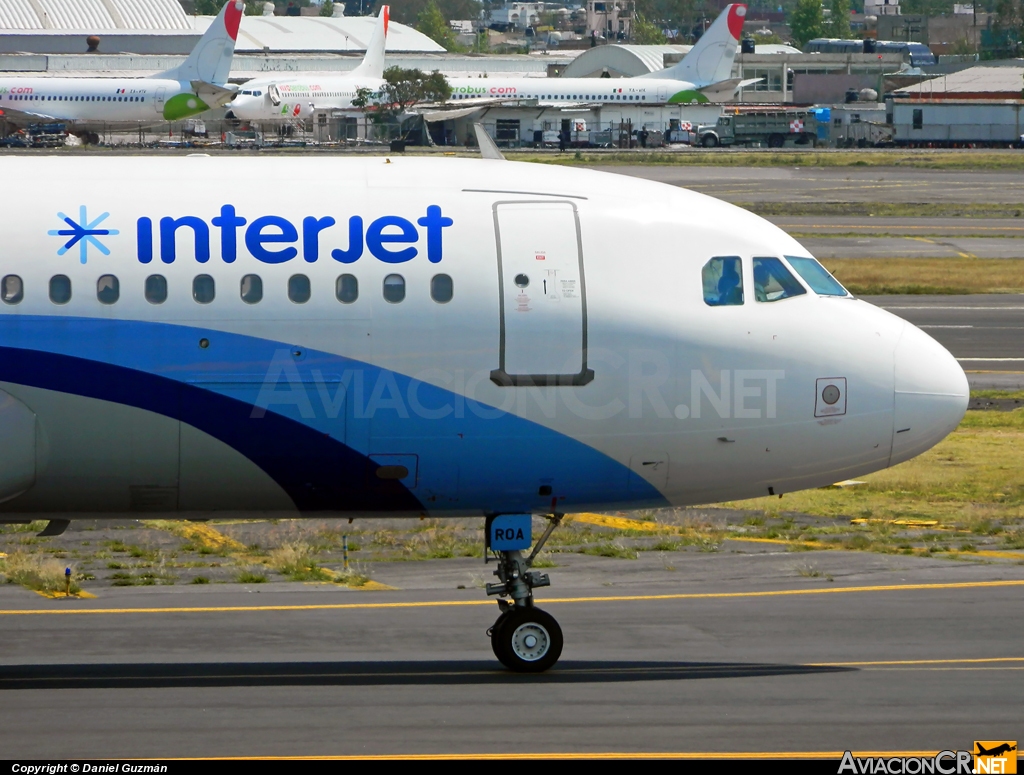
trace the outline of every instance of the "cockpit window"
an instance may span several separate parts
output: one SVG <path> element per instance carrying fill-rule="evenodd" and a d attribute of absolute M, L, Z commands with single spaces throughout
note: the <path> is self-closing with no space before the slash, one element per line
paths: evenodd
<path fill-rule="evenodd" d="M 753 259 L 754 287 L 755 297 L 758 302 L 772 302 L 804 294 L 805 290 L 785 266 L 780 259 L 772 257 Z"/>
<path fill-rule="evenodd" d="M 710 306 L 719 306 L 740 305 L 744 303 L 742 276 L 742 265 L 740 257 L 716 257 L 709 260 L 702 269 L 702 279 L 704 299 L 706 304 Z"/>
<path fill-rule="evenodd" d="M 787 261 L 814 292 L 820 295 L 833 296 L 849 296 L 848 291 L 814 258 L 786 256 Z"/>

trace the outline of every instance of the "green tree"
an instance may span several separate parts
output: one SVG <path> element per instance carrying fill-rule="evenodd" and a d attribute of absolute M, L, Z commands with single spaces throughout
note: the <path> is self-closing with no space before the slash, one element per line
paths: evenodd
<path fill-rule="evenodd" d="M 802 46 L 812 39 L 822 36 L 824 24 L 821 0 L 798 0 L 797 4 L 791 14 L 789 22 L 794 40 L 797 46 Z"/>
<path fill-rule="evenodd" d="M 391 18 L 399 23 L 416 26 L 420 14 L 429 2 L 434 1 L 445 19 L 478 19 L 483 5 L 479 0 L 403 0 L 399 3 L 391 3 Z M 350 9 L 358 15 L 359 3 L 351 0 L 346 5 L 346 14 Z M 372 6 L 376 14 L 383 3 L 379 1 Z"/>
<path fill-rule="evenodd" d="M 907 2 L 901 4 L 902 13 L 906 15 L 921 15 L 928 16 L 951 15 L 953 11 L 954 0 L 907 0 Z M 985 4 L 978 0 L 979 6 L 979 11 Z"/>
<path fill-rule="evenodd" d="M 423 102 L 443 102 L 451 96 L 451 89 L 445 77 L 437 71 L 428 75 L 417 69 L 410 69 L 393 66 L 383 71 L 384 85 L 378 92 L 368 88 L 357 89 L 356 96 L 352 101 L 353 106 L 363 111 L 373 121 L 379 124 L 393 122 L 415 104 Z"/>
<path fill-rule="evenodd" d="M 330 0 L 325 0 L 321 6 L 320 17 L 332 17 L 334 13 L 334 3 Z"/>
<path fill-rule="evenodd" d="M 828 36 L 840 39 L 850 39 L 852 34 L 850 23 L 850 0 L 831 0 L 831 16 L 827 31 Z"/>
<path fill-rule="evenodd" d="M 759 32 L 754 32 L 751 36 L 757 45 L 784 44 L 785 41 L 774 32 L 763 33 Z"/>
<path fill-rule="evenodd" d="M 1018 56 L 1021 48 L 1021 42 L 1024 38 L 1024 7 L 1021 0 L 997 0 L 994 10 L 995 14 L 995 20 L 992 26 L 992 36 L 995 41 L 999 41 L 1004 51 L 1004 56 Z"/>
<path fill-rule="evenodd" d="M 220 12 L 224 5 L 226 0 L 194 0 L 191 4 L 191 13 L 196 15 L 217 16 Z M 262 10 L 263 4 L 262 0 L 245 0 L 244 7 L 244 15 L 262 15 Z M 189 4 L 184 4 L 185 9 L 188 13 Z"/>
<path fill-rule="evenodd" d="M 638 14 L 631 25 L 631 38 L 633 43 L 644 45 L 655 45 L 664 44 L 666 40 L 661 28 L 659 25 L 648 21 L 642 15 Z"/>
<path fill-rule="evenodd" d="M 453 31 L 434 0 L 428 0 L 422 11 L 418 14 L 416 28 L 442 46 L 448 51 L 454 51 L 457 47 L 457 42 Z"/>

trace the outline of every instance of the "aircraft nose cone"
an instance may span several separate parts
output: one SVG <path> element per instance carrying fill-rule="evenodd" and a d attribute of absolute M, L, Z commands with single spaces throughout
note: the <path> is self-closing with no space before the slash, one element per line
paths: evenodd
<path fill-rule="evenodd" d="M 918 328 L 907 322 L 894 352 L 894 432 L 890 466 L 914 457 L 935 445 L 956 428 L 965 414 L 969 399 L 969 386 L 965 373 L 957 361 L 944 347 Z"/>

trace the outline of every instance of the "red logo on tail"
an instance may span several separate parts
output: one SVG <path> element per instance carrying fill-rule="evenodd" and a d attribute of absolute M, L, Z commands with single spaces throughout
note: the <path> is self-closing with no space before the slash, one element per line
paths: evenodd
<path fill-rule="evenodd" d="M 743 4 L 734 4 L 729 8 L 728 23 L 728 27 L 732 37 L 738 40 L 741 39 L 744 20 L 747 13 L 747 6 Z"/>
<path fill-rule="evenodd" d="M 241 19 L 244 11 L 244 3 L 238 0 L 229 0 L 225 7 L 226 9 L 224 20 L 225 27 L 228 34 L 232 40 L 237 40 L 237 36 Z"/>

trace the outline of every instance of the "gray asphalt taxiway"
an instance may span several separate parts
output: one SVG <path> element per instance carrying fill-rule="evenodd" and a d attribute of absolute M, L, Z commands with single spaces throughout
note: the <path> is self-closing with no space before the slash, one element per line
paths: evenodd
<path fill-rule="evenodd" d="M 793 167 L 763 167 L 615 166 L 595 167 L 604 171 L 644 178 L 683 187 L 730 202 L 756 207 L 765 203 L 794 205 L 794 215 L 774 214 L 767 218 L 795 237 L 817 258 L 1024 258 L 1024 178 L 1018 172 L 914 169 L 873 167 L 800 167 L 797 155 Z M 801 216 L 801 206 L 825 203 L 961 204 L 1022 204 L 1006 218 L 846 216 Z"/>
<path fill-rule="evenodd" d="M 108 589 L 95 600 L 48 600 L 14 586 L 0 587 L 0 727 L 5 758 L 255 756 L 351 756 L 427 754 L 680 754 L 938 750 L 969 747 L 974 739 L 1019 739 L 1021 730 L 1020 677 L 1024 668 L 1024 625 L 1019 615 L 1024 567 L 839 551 L 787 553 L 772 545 L 726 543 L 721 553 L 644 553 L 637 561 L 556 554 L 552 588 L 540 591 L 537 602 L 560 621 L 567 639 L 561 662 L 539 677 L 509 674 L 494 661 L 484 632 L 498 612 L 479 587 L 487 577 L 479 559 L 377 565 L 374 578 L 399 590 L 371 592 L 298 584 Z"/>
<path fill-rule="evenodd" d="M 591 165 L 594 169 L 653 180 L 687 188 L 730 202 L 770 202 L 793 203 L 842 201 L 855 202 L 1024 203 L 1024 177 L 1017 170 L 947 170 L 898 167 L 809 167 L 800 165 L 799 155 L 794 155 L 794 166 L 762 167 L 693 166 L 675 165 Z"/>
<path fill-rule="evenodd" d="M 920 327 L 946 347 L 971 374 L 972 386 L 997 389 L 1024 389 L 1024 338 L 1024 294 L 978 294 L 961 296 L 935 296 L 897 295 L 864 297 L 867 301 L 886 309 Z"/>

